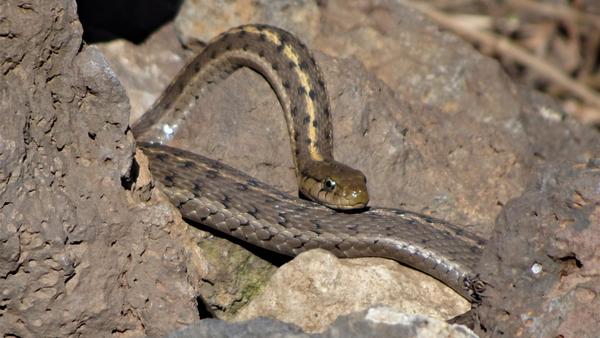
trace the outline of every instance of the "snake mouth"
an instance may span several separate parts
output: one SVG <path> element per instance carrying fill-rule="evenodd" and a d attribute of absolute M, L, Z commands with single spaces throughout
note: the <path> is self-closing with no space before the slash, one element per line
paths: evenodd
<path fill-rule="evenodd" d="M 367 208 L 367 204 L 366 202 L 354 203 L 356 204 L 341 205 L 335 204 L 325 203 L 321 200 L 319 203 L 326 206 L 331 209 L 342 211 L 355 211 L 359 212 L 362 211 Z"/>
<path fill-rule="evenodd" d="M 334 203 L 324 200 L 319 200 L 301 190 L 299 192 L 300 197 L 313 202 L 322 206 L 338 211 L 355 211 L 359 212 L 363 211 L 367 208 L 368 199 L 359 201 L 355 203 L 348 203 L 348 201 L 344 204 Z"/>

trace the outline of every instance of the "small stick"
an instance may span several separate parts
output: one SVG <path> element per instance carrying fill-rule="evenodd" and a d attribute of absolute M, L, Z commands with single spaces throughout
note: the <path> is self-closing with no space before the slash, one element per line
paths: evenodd
<path fill-rule="evenodd" d="M 480 44 L 484 49 L 498 53 L 507 56 L 528 67 L 540 76 L 554 83 L 568 92 L 584 101 L 586 103 L 594 106 L 600 108 L 600 95 L 590 88 L 575 81 L 551 64 L 542 59 L 536 57 L 525 49 L 513 43 L 508 39 L 489 32 L 481 31 L 476 31 L 469 29 L 450 16 L 434 9 L 430 6 L 420 2 L 402 1 L 404 3 L 420 11 L 442 27 L 451 31 L 470 41 Z"/>

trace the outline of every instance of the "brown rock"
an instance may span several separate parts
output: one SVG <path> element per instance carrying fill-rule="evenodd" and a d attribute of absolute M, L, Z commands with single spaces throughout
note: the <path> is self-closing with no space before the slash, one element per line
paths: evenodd
<path fill-rule="evenodd" d="M 110 42 L 98 43 L 97 46 L 106 57 L 111 67 L 126 90 L 131 106 L 130 121 L 135 121 L 147 110 L 177 73 L 192 52 L 186 53 L 177 39 L 172 25 L 166 25 L 142 43 L 137 45 L 127 40 L 115 40 Z"/>
<path fill-rule="evenodd" d="M 174 22 L 178 35 L 183 43 L 187 45 L 197 42 L 205 43 L 222 32 L 240 25 L 250 23 L 266 23 L 283 28 L 298 35 L 304 42 L 312 42 L 315 36 L 319 34 L 320 24 L 320 12 L 316 2 L 312 0 L 286 1 L 255 0 L 251 1 L 243 0 L 239 1 L 217 2 L 208 0 L 185 0 L 180 11 Z"/>
<path fill-rule="evenodd" d="M 258 296 L 235 316 L 236 321 L 246 320 L 262 316 L 273 318 L 300 326 L 306 332 L 322 332 L 339 316 L 363 310 L 375 305 L 385 305 L 407 314 L 420 314 L 444 320 L 466 312 L 470 309 L 470 303 L 432 278 L 389 260 L 376 258 L 346 259 L 340 260 L 330 253 L 322 250 L 311 250 L 300 255 L 279 269 L 264 288 L 264 292 Z"/>
<path fill-rule="evenodd" d="M 53 336 L 164 335 L 172 329 L 193 321 L 196 317 L 195 288 L 198 278 L 189 255 L 180 244 L 187 239 L 186 229 L 178 222 L 171 206 L 155 198 L 152 205 L 143 204 L 136 196 L 122 186 L 130 170 L 134 151 L 133 139 L 128 130 L 128 103 L 123 89 L 96 48 L 82 46 L 82 29 L 77 19 L 75 1 L 14 1 L 10 0 L 0 3 L 0 63 L 2 78 L 0 108 L 0 287 L 2 293 L 0 312 L 0 330 L 4 336 L 34 337 Z"/>
<path fill-rule="evenodd" d="M 269 279 L 277 269 L 272 263 L 256 255 L 256 250 L 252 251 L 244 248 L 230 240 L 213 236 L 201 230 L 193 231 L 197 239 L 194 244 L 203 260 L 202 282 L 198 289 L 205 307 L 212 317 L 230 320 L 239 310 L 245 306 L 255 297 L 262 292 Z"/>
<path fill-rule="evenodd" d="M 435 338 L 441 337 L 450 338 L 473 338 L 477 337 L 473 332 L 461 325 L 451 325 L 446 322 L 418 315 L 407 315 L 389 307 L 379 306 L 367 310 L 340 317 L 324 333 L 310 334 L 305 333 L 293 324 L 285 323 L 264 317 L 237 323 L 228 323 L 220 320 L 208 319 L 197 322 L 169 336 L 171 338 L 190 338 L 210 336 L 262 337 L 269 338 L 279 338 L 283 337 L 296 338 L 335 338 L 358 337 Z"/>
<path fill-rule="evenodd" d="M 510 202 L 500 215 L 490 242 L 486 248 L 482 262 L 482 277 L 492 283 L 482 306 L 478 308 L 482 325 L 479 331 L 483 335 L 509 337 L 597 337 L 600 317 L 600 252 L 597 247 L 600 240 L 600 161 L 594 160 L 587 163 L 566 163 L 558 167 L 550 167 L 541 173 L 536 181 L 531 184 L 522 196 Z"/>

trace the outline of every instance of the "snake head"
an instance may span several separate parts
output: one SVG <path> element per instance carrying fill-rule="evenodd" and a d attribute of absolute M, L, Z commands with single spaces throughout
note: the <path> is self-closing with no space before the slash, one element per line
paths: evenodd
<path fill-rule="evenodd" d="M 336 161 L 315 161 L 305 166 L 301 172 L 300 183 L 300 191 L 302 195 L 314 201 L 333 209 L 344 210 L 360 209 L 366 207 L 369 200 L 366 182 L 366 178 L 363 173 L 357 170 Z"/>

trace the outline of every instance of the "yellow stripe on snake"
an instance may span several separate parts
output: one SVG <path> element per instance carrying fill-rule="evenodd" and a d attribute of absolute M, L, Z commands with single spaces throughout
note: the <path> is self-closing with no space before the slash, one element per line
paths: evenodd
<path fill-rule="evenodd" d="M 264 25 L 246 25 L 229 30 L 212 40 L 203 51 L 184 67 L 152 107 L 132 128 L 137 139 L 148 141 L 138 143 L 150 160 L 149 168 L 154 177 L 162 183 L 163 189 L 185 218 L 195 221 L 252 244 L 286 255 L 296 255 L 312 248 L 323 248 L 340 257 L 386 257 L 415 268 L 438 279 L 471 301 L 477 301 L 485 285 L 477 276 L 474 269 L 481 255 L 483 240 L 455 226 L 423 215 L 395 209 L 365 208 L 368 201 L 365 177 L 361 172 L 333 160 L 332 130 L 329 101 L 322 75 L 308 49 L 293 35 L 281 29 Z M 163 145 L 164 137 L 148 139 L 147 135 L 156 134 L 175 117 L 185 112 L 199 94 L 241 67 L 249 67 L 262 75 L 276 92 L 287 122 L 295 162 L 300 194 L 323 205 L 290 196 L 237 170 L 217 161 L 192 153 Z M 350 213 L 332 209 L 365 209 Z"/>

